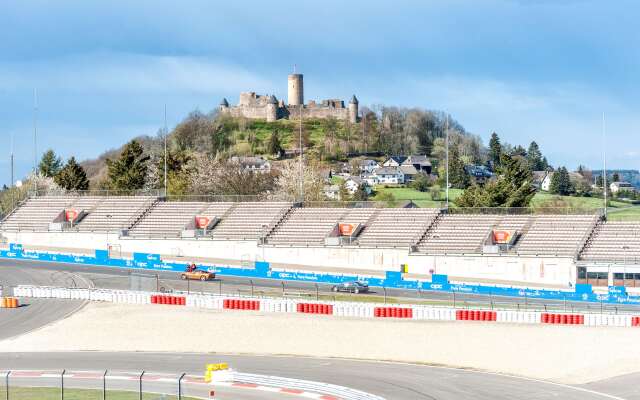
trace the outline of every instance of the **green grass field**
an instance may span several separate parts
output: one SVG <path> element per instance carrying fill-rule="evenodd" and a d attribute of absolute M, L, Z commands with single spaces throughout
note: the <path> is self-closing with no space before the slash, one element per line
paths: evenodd
<path fill-rule="evenodd" d="M 60 389 L 56 388 L 32 387 L 33 388 L 19 387 L 11 387 L 9 393 L 10 395 L 9 400 L 58 400 L 61 398 Z M 98 390 L 84 389 L 64 389 L 64 400 L 102 400 L 102 391 Z M 135 400 L 139 399 L 137 392 L 119 391 L 115 391 L 107 390 L 107 399 L 112 400 Z M 177 396 L 145 393 L 142 400 L 177 400 Z M 0 396 L 3 400 L 6 395 L 4 387 L 0 389 Z M 182 396 L 183 400 L 196 400 L 195 398 Z"/>
<path fill-rule="evenodd" d="M 394 198 L 399 201 L 412 200 L 420 207 L 442 207 L 444 200 L 433 201 L 429 192 L 421 192 L 409 187 L 384 187 L 381 185 L 376 187 L 376 193 L 372 200 L 374 200 L 383 193 L 389 193 L 393 194 Z M 534 197 L 531 204 L 534 207 L 539 207 L 545 203 L 551 202 L 555 199 L 560 199 L 570 207 L 573 208 L 589 210 L 591 209 L 595 210 L 603 207 L 603 200 L 598 198 L 588 197 L 559 196 L 546 193 L 538 192 Z M 640 206 L 633 206 L 627 203 L 614 200 L 610 200 L 608 207 L 610 220 L 640 220 Z M 461 195 L 463 191 L 459 189 L 450 189 L 450 207 L 456 207 L 454 202 L 457 197 Z M 444 199 L 444 192 L 441 192 L 441 198 Z"/>

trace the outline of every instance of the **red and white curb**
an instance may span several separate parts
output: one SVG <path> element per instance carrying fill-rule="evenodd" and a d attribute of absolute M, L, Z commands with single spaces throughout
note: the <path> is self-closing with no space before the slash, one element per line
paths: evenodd
<path fill-rule="evenodd" d="M 323 394 L 305 391 L 304 390 L 284 387 L 267 386 L 249 383 L 237 382 L 216 382 L 214 386 L 230 387 L 235 388 L 250 389 L 267 392 L 285 394 L 293 395 L 297 397 L 320 400 L 343 400 L 343 398 L 330 395 Z"/>

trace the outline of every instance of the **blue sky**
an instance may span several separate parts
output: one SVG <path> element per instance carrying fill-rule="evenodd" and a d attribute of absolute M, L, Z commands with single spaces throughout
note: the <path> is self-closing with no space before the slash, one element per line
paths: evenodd
<path fill-rule="evenodd" d="M 286 75 L 295 63 L 305 76 L 305 99 L 359 96 L 361 103 L 411 106 L 448 111 L 468 129 L 487 140 L 495 129 L 506 142 L 525 145 L 536 139 L 552 164 L 575 168 L 580 163 L 599 169 L 602 151 L 601 114 L 606 113 L 610 167 L 640 169 L 639 115 L 640 97 L 640 31 L 637 27 L 640 4 L 636 1 L 526 0 L 369 1 L 275 2 L 253 1 L 216 2 L 208 1 L 40 1 L 2 0 L 0 10 L 0 183 L 9 182 L 9 139 L 14 136 L 18 178 L 27 172 L 33 161 L 32 116 L 34 87 L 38 89 L 39 117 L 39 150 L 51 147 L 65 157 L 91 158 L 140 134 L 155 134 L 162 125 L 165 102 L 170 126 L 177 124 L 191 109 L 212 110 L 223 96 L 236 103 L 239 91 L 250 90 L 286 97 Z"/>

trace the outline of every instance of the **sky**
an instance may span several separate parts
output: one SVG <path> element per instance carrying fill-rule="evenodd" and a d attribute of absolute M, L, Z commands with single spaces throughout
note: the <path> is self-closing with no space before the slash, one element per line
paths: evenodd
<path fill-rule="evenodd" d="M 34 166 L 34 91 L 37 91 L 37 154 L 50 147 L 65 158 L 90 159 L 141 134 L 155 135 L 163 125 L 166 104 L 169 129 L 181 121 L 191 110 L 212 111 L 224 96 L 234 105 L 241 90 L 286 97 L 286 76 L 295 67 L 305 75 L 305 99 L 342 98 L 346 100 L 356 93 L 361 105 L 383 104 L 447 111 L 469 131 L 483 138 L 485 145 L 494 130 L 505 142 L 526 146 L 534 139 L 553 165 L 575 168 L 581 163 L 596 170 L 601 167 L 604 147 L 609 168 L 640 169 L 639 113 L 640 101 L 640 31 L 637 27 L 640 3 L 634 0 L 601 1 L 563 0 L 514 0 L 276 1 L 175 1 L 153 0 L 94 2 L 86 1 L 2 0 L 0 10 L 0 184 L 10 182 L 9 156 L 13 137 L 17 180 Z M 606 142 L 602 133 L 603 112 L 606 120 Z"/>

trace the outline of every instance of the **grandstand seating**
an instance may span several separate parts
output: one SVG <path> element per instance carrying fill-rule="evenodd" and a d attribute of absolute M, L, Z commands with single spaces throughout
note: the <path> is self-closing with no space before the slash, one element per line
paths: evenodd
<path fill-rule="evenodd" d="M 179 237 L 181 233 L 189 223 L 193 221 L 196 215 L 219 218 L 226 213 L 233 203 L 225 202 L 215 203 L 174 201 L 176 202 L 159 202 L 152 207 L 144 216 L 140 221 L 136 223 L 130 231 L 129 235 L 135 237 Z"/>
<path fill-rule="evenodd" d="M 387 208 L 383 209 L 379 209 L 360 235 L 358 239 L 358 244 L 362 246 L 385 247 L 407 247 L 415 243 L 419 237 L 424 233 L 438 215 L 441 210 L 433 208 L 412 208 L 400 209 Z"/>
<path fill-rule="evenodd" d="M 6 231 L 48 231 L 49 225 L 66 207 L 70 207 L 77 199 L 76 197 L 56 196 L 50 196 L 46 197 L 38 197 L 28 199 L 2 222 L 1 228 Z"/>
<path fill-rule="evenodd" d="M 581 259 L 592 261 L 603 261 L 632 262 L 636 263 L 640 261 L 640 222 L 614 222 L 600 223 L 596 228 L 581 254 Z"/>
<path fill-rule="evenodd" d="M 481 253 L 483 243 L 490 233 L 503 218 L 501 215 L 485 215 L 475 214 L 471 215 L 463 214 L 443 214 L 438 219 L 433 227 L 422 237 L 417 246 L 419 252 L 442 254 L 464 254 Z"/>
<path fill-rule="evenodd" d="M 268 243 L 275 244 L 306 245 L 324 245 L 324 240 L 338 223 L 356 223 L 364 224 L 376 210 L 372 208 L 295 208 L 284 220 L 268 237 Z"/>
<path fill-rule="evenodd" d="M 292 207 L 292 203 L 282 202 L 245 202 L 243 203 L 235 203 L 228 211 L 220 223 L 218 223 L 212 232 L 212 238 L 217 239 L 255 240 L 261 237 L 264 230 L 272 224 L 274 220 L 282 216 Z"/>
<path fill-rule="evenodd" d="M 544 255 L 567 256 L 575 256 L 582 246 L 593 229 L 599 217 L 595 215 L 538 215 L 526 234 L 520 240 L 517 247 L 517 253 L 525 255 Z"/>
<path fill-rule="evenodd" d="M 77 224 L 72 229 L 83 232 L 100 232 L 117 231 L 121 229 L 129 228 L 134 222 L 146 212 L 155 200 L 155 198 L 150 196 L 113 196 L 115 197 L 94 198 L 95 202 L 92 208 L 88 210 L 88 214 Z M 92 201 L 91 197 L 87 197 L 82 200 L 88 202 Z"/>

